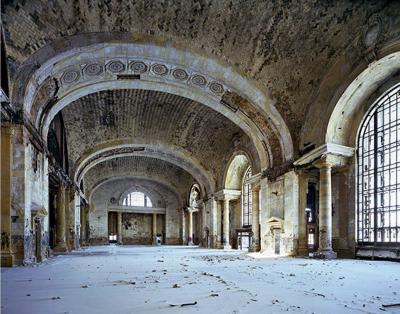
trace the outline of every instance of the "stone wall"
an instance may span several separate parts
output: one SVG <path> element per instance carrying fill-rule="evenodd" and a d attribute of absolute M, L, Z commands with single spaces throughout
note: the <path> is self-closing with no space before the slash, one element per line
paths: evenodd
<path fill-rule="evenodd" d="M 122 239 L 123 244 L 144 244 L 151 245 L 153 241 L 152 226 L 152 216 L 153 215 L 149 214 L 122 213 Z"/>
<path fill-rule="evenodd" d="M 261 225 L 265 224 L 265 228 L 261 234 L 261 250 L 269 254 L 275 254 L 276 246 L 279 246 L 279 255 L 296 255 L 298 246 L 299 188 L 298 174 L 293 171 L 291 171 L 279 177 L 275 181 L 267 183 L 267 214 L 261 214 L 262 220 Z"/>
<path fill-rule="evenodd" d="M 108 213 L 111 199 L 119 200 L 121 195 L 133 186 L 141 186 L 146 190 L 151 191 L 152 201 L 155 204 L 166 204 L 166 211 L 165 215 L 158 215 L 157 226 L 157 232 L 164 235 L 166 244 L 181 244 L 180 232 L 181 220 L 181 210 L 179 207 L 179 203 L 175 196 L 167 188 L 145 180 L 124 178 L 119 180 L 108 182 L 98 187 L 93 193 L 90 201 L 89 224 L 89 244 L 108 244 Z M 147 229 L 143 226 L 144 229 L 139 229 L 143 236 L 139 236 L 135 234 L 124 231 L 124 226 L 122 235 L 123 243 L 137 244 L 143 240 L 143 244 L 152 244 L 152 235 L 148 236 Z M 140 221 L 142 223 L 149 227 L 152 233 L 152 219 L 148 224 L 147 220 Z M 135 220 L 131 223 L 138 225 L 139 220 Z M 123 215 L 134 215 L 132 214 L 124 213 Z"/>
<path fill-rule="evenodd" d="M 46 259 L 49 254 L 48 237 L 48 175 L 48 162 L 46 157 L 41 153 L 36 150 L 29 140 L 27 130 L 22 126 L 15 126 L 12 143 L 13 147 L 12 184 L 12 210 L 11 214 L 12 226 L 12 232 L 11 239 L 12 249 L 15 255 L 15 263 L 18 264 L 22 263 L 27 264 Z M 35 241 L 40 242 L 40 247 L 36 253 Z M 40 226 L 40 228 L 35 222 L 36 217 Z"/>

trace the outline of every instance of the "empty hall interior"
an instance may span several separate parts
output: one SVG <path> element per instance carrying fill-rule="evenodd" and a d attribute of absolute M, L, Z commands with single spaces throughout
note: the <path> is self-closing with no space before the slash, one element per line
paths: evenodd
<path fill-rule="evenodd" d="M 400 313 L 400 1 L 378 0 L 2 0 L 1 9 L 0 41 L 1 55 L 1 313 L 329 313 Z"/>

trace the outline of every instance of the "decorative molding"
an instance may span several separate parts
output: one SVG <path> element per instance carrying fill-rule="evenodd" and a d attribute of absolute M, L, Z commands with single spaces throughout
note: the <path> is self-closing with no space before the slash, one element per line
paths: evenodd
<path fill-rule="evenodd" d="M 253 175 L 249 178 L 246 180 L 245 181 L 246 184 L 256 185 L 259 184 L 262 176 L 262 173 L 258 173 L 254 175 Z"/>
<path fill-rule="evenodd" d="M 161 214 L 166 214 L 166 208 L 147 207 L 137 206 L 130 206 L 110 205 L 112 206 L 108 206 L 108 211 L 113 211 L 127 213 L 131 213 L 150 214 L 154 214 L 152 213 Z"/>
<path fill-rule="evenodd" d="M 242 193 L 241 190 L 227 189 L 223 189 L 221 190 L 216 192 L 214 195 L 218 200 L 223 200 L 230 199 L 228 200 L 235 199 L 239 199 Z"/>
<path fill-rule="evenodd" d="M 118 60 L 115 60 L 108 63 L 106 69 L 112 73 L 119 73 L 125 71 L 126 68 L 124 63 Z"/>
<path fill-rule="evenodd" d="M 205 75 L 189 68 L 183 68 L 177 64 L 170 64 L 155 62 L 151 60 L 136 58 L 122 58 L 111 60 L 99 60 L 89 63 L 81 63 L 74 66 L 69 66 L 68 69 L 64 70 L 60 78 L 61 83 L 64 87 L 101 76 L 105 72 L 111 75 L 123 74 L 127 75 L 132 74 L 137 74 L 161 77 L 187 85 L 188 83 L 193 86 L 204 89 L 210 94 L 219 98 L 228 90 L 227 86 L 211 77 Z"/>
<path fill-rule="evenodd" d="M 284 233 L 284 220 L 280 218 L 276 217 L 272 217 L 267 220 L 267 231 L 268 229 L 270 233 L 271 231 L 272 233 L 273 229 L 280 229 L 282 233 L 283 231 Z"/>
<path fill-rule="evenodd" d="M 316 148 L 304 155 L 293 163 L 294 166 L 302 166 L 310 164 L 325 155 L 331 154 L 333 155 L 347 157 L 352 157 L 354 154 L 354 148 L 337 144 L 331 143 L 327 143 Z"/>

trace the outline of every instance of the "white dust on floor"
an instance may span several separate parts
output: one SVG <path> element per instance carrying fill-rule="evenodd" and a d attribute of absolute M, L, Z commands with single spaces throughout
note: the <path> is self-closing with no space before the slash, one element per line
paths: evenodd
<path fill-rule="evenodd" d="M 11 269 L 2 269 L 2 288 L 1 301 L 2 313 L 275 313 L 285 312 L 304 313 L 400 313 L 400 307 L 383 307 L 383 305 L 400 303 L 400 263 L 380 261 L 340 260 L 326 261 L 296 258 L 253 258 L 241 252 L 172 246 L 155 247 L 135 246 L 99 246 L 81 250 L 70 255 L 58 256 L 36 267 L 19 267 Z"/>

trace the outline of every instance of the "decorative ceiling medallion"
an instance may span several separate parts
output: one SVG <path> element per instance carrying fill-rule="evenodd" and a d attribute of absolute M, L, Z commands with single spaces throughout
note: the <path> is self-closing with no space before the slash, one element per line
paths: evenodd
<path fill-rule="evenodd" d="M 223 94 L 224 90 L 223 86 L 221 86 L 223 85 L 217 82 L 211 82 L 209 86 L 209 89 L 215 94 L 219 95 Z"/>
<path fill-rule="evenodd" d="M 119 73 L 125 70 L 125 64 L 123 62 L 119 61 L 112 61 L 107 64 L 107 68 L 110 72 L 115 73 Z"/>
<path fill-rule="evenodd" d="M 80 73 L 76 70 L 69 70 L 71 71 L 67 71 L 63 74 L 61 79 L 63 83 L 67 83 L 68 84 L 77 81 L 80 77 Z"/>
<path fill-rule="evenodd" d="M 130 68 L 133 72 L 138 73 L 143 73 L 147 71 L 147 66 L 144 62 L 140 61 L 135 61 L 130 64 Z"/>
<path fill-rule="evenodd" d="M 205 86 L 207 82 L 205 77 L 201 75 L 195 74 L 197 75 L 195 75 L 191 77 L 191 81 L 194 85 L 201 86 L 201 87 Z"/>
<path fill-rule="evenodd" d="M 167 74 L 168 73 L 168 69 L 165 65 L 161 64 L 155 64 L 152 66 L 152 70 L 155 74 L 160 75 L 162 76 Z"/>
<path fill-rule="evenodd" d="M 84 69 L 84 73 L 88 75 L 89 76 L 96 76 L 102 73 L 103 72 L 103 68 L 102 65 L 95 63 L 87 65 Z"/>
<path fill-rule="evenodd" d="M 188 75 L 186 71 L 182 69 L 181 69 L 178 68 L 173 70 L 172 74 L 175 79 L 182 80 L 186 80 L 188 77 Z"/>

